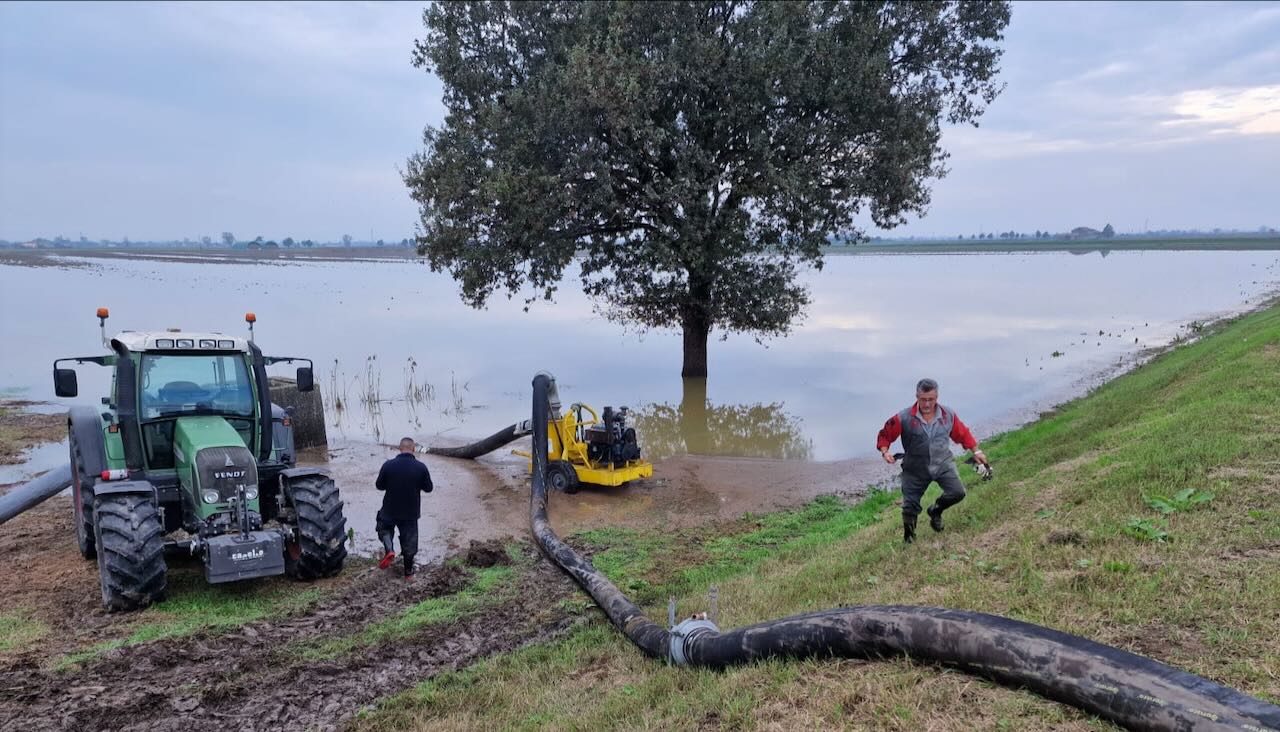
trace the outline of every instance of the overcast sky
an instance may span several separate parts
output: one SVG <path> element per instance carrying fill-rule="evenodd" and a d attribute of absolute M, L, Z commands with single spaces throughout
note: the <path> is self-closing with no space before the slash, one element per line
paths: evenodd
<path fill-rule="evenodd" d="M 423 126 L 443 121 L 439 81 L 409 65 L 412 42 L 420 33 L 420 3 L 201 4 L 0 3 L 0 238 L 11 240 L 58 236 L 140 240 L 214 237 L 228 230 L 240 237 L 338 239 L 342 234 L 395 240 L 412 235 L 416 212 L 397 171 L 420 145 Z M 1280 3 L 1015 3 L 1000 77 L 1008 86 L 976 128 L 950 128 L 944 138 L 952 174 L 936 184 L 929 214 L 893 231 L 890 235 L 931 235 L 1112 225 L 1118 230 L 1280 226 Z"/>

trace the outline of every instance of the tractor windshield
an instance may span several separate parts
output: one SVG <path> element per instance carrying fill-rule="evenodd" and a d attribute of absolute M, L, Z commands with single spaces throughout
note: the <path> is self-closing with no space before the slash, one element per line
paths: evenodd
<path fill-rule="evenodd" d="M 144 421 L 195 413 L 250 417 L 254 414 L 253 392 L 244 357 L 238 354 L 186 354 L 178 355 L 144 354 L 141 363 L 141 390 L 140 416 Z"/>

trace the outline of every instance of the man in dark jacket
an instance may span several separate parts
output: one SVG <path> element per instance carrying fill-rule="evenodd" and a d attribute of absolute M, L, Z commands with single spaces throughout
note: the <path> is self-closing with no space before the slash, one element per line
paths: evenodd
<path fill-rule="evenodd" d="M 940 533 L 944 528 L 942 514 L 945 509 L 965 499 L 965 489 L 958 476 L 950 446 L 953 441 L 972 451 L 974 459 L 983 466 L 989 463 L 969 429 L 952 410 L 937 403 L 938 383 L 928 378 L 918 381 L 915 404 L 890 418 L 877 436 L 877 447 L 886 463 L 893 464 L 897 461 L 889 450 L 891 444 L 901 436 L 904 452 L 902 481 L 904 542 L 912 543 L 924 493 L 931 482 L 937 481 L 944 492 L 928 510 L 932 529 Z"/>
<path fill-rule="evenodd" d="M 418 520 L 420 516 L 420 492 L 430 493 L 434 486 L 426 465 L 415 458 L 415 441 L 407 436 L 399 443 L 400 453 L 382 466 L 376 481 L 376 489 L 385 492 L 381 509 L 376 516 L 376 530 L 386 552 L 378 567 L 384 569 L 390 567 L 395 557 L 393 546 L 394 531 L 399 530 L 405 580 L 412 578 L 414 571 L 414 559 L 418 544 Z"/>

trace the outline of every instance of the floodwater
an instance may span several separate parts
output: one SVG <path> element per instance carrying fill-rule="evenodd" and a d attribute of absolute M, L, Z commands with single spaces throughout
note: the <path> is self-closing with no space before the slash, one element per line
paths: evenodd
<path fill-rule="evenodd" d="M 377 498 L 370 485 L 388 444 L 407 434 L 427 444 L 461 444 L 528 417 L 531 376 L 543 369 L 556 375 L 563 402 L 632 408 L 645 454 L 659 462 L 654 481 L 557 502 L 557 523 L 568 528 L 640 513 L 674 521 L 690 513 L 727 515 L 782 505 L 834 490 L 852 490 L 888 474 L 874 459 L 874 435 L 886 418 L 912 401 L 915 380 L 928 375 L 941 383 L 941 399 L 983 436 L 1024 420 L 1192 329 L 1188 325 L 1252 306 L 1276 289 L 1280 268 L 1277 252 L 1144 252 L 1099 254 L 849 255 L 828 257 L 824 270 L 804 275 L 814 297 L 806 318 L 789 337 L 758 344 L 749 336 L 712 334 L 707 381 L 681 380 L 681 340 L 678 331 L 634 332 L 599 317 L 572 279 L 563 284 L 556 304 L 496 298 L 482 311 L 461 305 L 453 280 L 409 259 L 226 264 L 202 257 L 79 259 L 77 268 L 0 266 L 0 387 L 9 396 L 60 403 L 52 394 L 51 364 L 54 358 L 102 353 L 95 308 L 111 308 L 107 331 L 177 328 L 243 334 L 245 311 L 257 313 L 256 339 L 267 354 L 312 357 L 328 414 L 329 466 L 339 479 L 353 528 L 363 532 Z M 476 463 L 428 459 L 442 490 L 425 498 L 423 538 L 480 539 L 523 531 L 522 460 L 504 453 Z M 82 404 L 110 388 L 107 370 L 90 365 L 79 367 Z"/>

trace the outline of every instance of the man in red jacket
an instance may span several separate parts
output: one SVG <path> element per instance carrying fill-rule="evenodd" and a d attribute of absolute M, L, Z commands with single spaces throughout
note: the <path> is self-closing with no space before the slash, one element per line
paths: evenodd
<path fill-rule="evenodd" d="M 901 436 L 904 452 L 902 482 L 904 543 L 914 542 L 917 518 L 921 508 L 920 502 L 929 484 L 936 481 L 944 492 L 928 510 L 931 528 L 940 533 L 943 529 L 942 512 L 965 498 L 965 489 L 959 478 L 950 446 L 952 440 L 973 453 L 974 460 L 984 465 L 988 465 L 986 457 L 971 432 L 953 411 L 937 403 L 938 383 L 928 378 L 918 381 L 915 404 L 890 418 L 877 435 L 877 448 L 887 463 L 895 465 L 896 459 L 890 452 L 890 445 Z"/>

